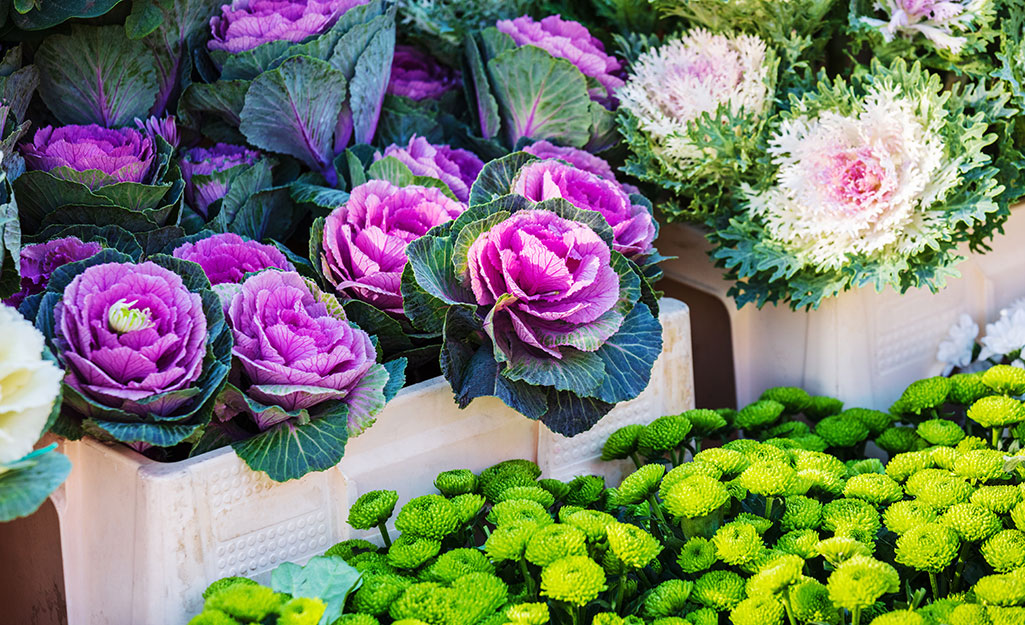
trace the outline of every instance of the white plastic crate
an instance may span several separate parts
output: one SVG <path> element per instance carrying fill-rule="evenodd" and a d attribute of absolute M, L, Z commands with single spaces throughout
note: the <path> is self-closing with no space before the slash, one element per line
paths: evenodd
<path fill-rule="evenodd" d="M 981 255 L 964 254 L 968 258 L 957 267 L 963 276 L 948 281 L 946 287 L 935 294 L 926 289 L 915 289 L 901 295 L 891 289 L 878 293 L 871 288 L 860 288 L 823 301 L 818 310 L 795 312 L 786 307 L 769 305 L 760 310 L 749 304 L 740 310 L 726 294 L 731 285 L 706 255 L 711 247 L 700 228 L 670 224 L 661 230 L 659 242 L 662 253 L 680 257 L 663 264 L 667 278 L 720 299 L 729 316 L 738 407 L 757 399 L 764 389 L 778 385 L 798 385 L 813 393 L 836 396 L 849 405 L 887 409 L 907 385 L 919 378 L 940 374 L 942 367 L 936 359 L 938 345 L 962 313 L 969 313 L 981 326 L 1014 299 L 1025 296 L 1025 207 L 1014 210 L 1003 235 L 997 237 L 989 254 Z"/>
<path fill-rule="evenodd" d="M 660 318 L 663 325 L 664 351 L 655 364 L 652 381 L 640 397 L 618 407 L 590 431 L 572 439 L 555 435 L 491 398 L 478 399 L 463 411 L 454 404 L 448 384 L 440 377 L 403 389 L 381 414 L 372 428 L 349 443 L 345 457 L 338 467 L 281 484 L 248 469 L 229 447 L 176 463 L 156 463 L 122 446 L 108 446 L 88 439 L 61 445 L 74 464 L 69 480 L 54 496 L 60 524 L 69 625 L 182 625 L 202 607 L 201 591 L 212 581 L 227 575 L 243 575 L 266 581 L 270 571 L 283 561 L 304 562 L 336 542 L 355 536 L 346 523 L 349 506 L 359 493 L 383 487 L 398 490 L 403 500 L 434 491 L 433 478 L 438 472 L 458 467 L 478 471 L 499 460 L 517 457 L 536 460 L 549 476 L 568 477 L 580 473 L 600 473 L 615 481 L 624 469 L 620 463 L 600 463 L 601 446 L 610 431 L 628 423 L 640 423 L 693 407 L 689 314 L 683 302 L 664 298 Z"/>

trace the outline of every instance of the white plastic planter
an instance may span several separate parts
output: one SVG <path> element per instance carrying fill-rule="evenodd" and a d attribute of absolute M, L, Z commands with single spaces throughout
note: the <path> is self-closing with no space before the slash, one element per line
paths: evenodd
<path fill-rule="evenodd" d="M 623 464 L 600 462 L 601 446 L 609 432 L 627 423 L 642 423 L 693 407 L 689 314 L 683 302 L 664 298 L 660 318 L 663 325 L 664 351 L 655 364 L 652 381 L 640 397 L 618 407 L 589 432 L 571 439 L 555 435 L 492 399 L 478 399 L 463 411 L 454 404 L 449 386 L 441 377 L 403 389 L 368 431 L 350 442 L 342 463 L 330 470 L 281 484 L 248 469 L 229 447 L 176 463 L 156 463 L 122 446 L 108 446 L 89 439 L 62 444 L 74 464 L 70 479 L 53 497 L 59 514 L 69 625 L 182 625 L 202 607 L 201 593 L 212 580 L 233 574 L 266 579 L 270 571 L 283 561 L 301 562 L 354 535 L 346 523 L 349 506 L 361 492 L 378 488 L 397 489 L 404 499 L 434 491 L 433 478 L 440 471 L 455 468 L 480 470 L 504 458 L 536 459 L 548 476 L 563 478 L 596 472 L 618 480 Z"/>
<path fill-rule="evenodd" d="M 948 281 L 946 287 L 935 294 L 924 288 L 900 294 L 890 289 L 877 294 L 872 288 L 860 288 L 823 301 L 818 310 L 795 312 L 784 306 L 767 305 L 760 310 L 749 304 L 739 311 L 727 292 L 731 285 L 706 256 L 711 247 L 700 228 L 670 224 L 662 229 L 658 243 L 662 252 L 679 258 L 662 264 L 667 278 L 720 299 L 729 316 L 738 407 L 757 399 L 764 389 L 778 385 L 793 385 L 842 399 L 847 405 L 887 409 L 909 383 L 942 372 L 936 357 L 938 345 L 962 313 L 968 313 L 982 326 L 1015 298 L 1025 296 L 1025 206 L 1014 209 L 1003 234 L 995 238 L 992 251 L 982 256 L 963 252 L 967 259 L 957 267 L 963 276 Z"/>

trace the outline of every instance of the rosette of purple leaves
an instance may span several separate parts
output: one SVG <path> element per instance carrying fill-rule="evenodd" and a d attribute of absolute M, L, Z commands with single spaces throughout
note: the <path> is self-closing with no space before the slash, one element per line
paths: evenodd
<path fill-rule="evenodd" d="M 486 165 L 471 192 L 470 208 L 454 221 L 442 224 L 407 247 L 409 262 L 403 275 L 402 290 L 406 315 L 420 331 L 442 333 L 441 367 L 460 407 L 481 396 L 495 396 L 529 418 L 539 419 L 554 431 L 571 437 L 589 429 L 617 403 L 636 397 L 646 386 L 663 341 L 652 288 L 636 264 L 613 249 L 615 234 L 599 212 L 580 209 L 560 197 L 535 203 L 510 192 L 519 169 L 535 159 L 524 153 L 515 153 Z"/>

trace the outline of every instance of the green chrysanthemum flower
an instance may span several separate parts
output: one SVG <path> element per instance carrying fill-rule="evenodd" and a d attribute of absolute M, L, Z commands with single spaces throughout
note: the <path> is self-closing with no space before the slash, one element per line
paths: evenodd
<path fill-rule="evenodd" d="M 914 528 L 925 524 L 934 522 L 937 518 L 937 513 L 931 508 L 913 500 L 893 502 L 884 512 L 883 520 L 888 530 L 901 536 Z"/>
<path fill-rule="evenodd" d="M 953 609 L 949 617 L 949 625 L 992 625 L 986 611 L 986 607 L 980 604 L 961 604 Z"/>
<path fill-rule="evenodd" d="M 605 461 L 609 461 L 627 458 L 638 450 L 638 444 L 639 438 L 646 426 L 638 424 L 631 424 L 616 430 L 607 438 L 602 450 L 601 460 Z"/>
<path fill-rule="evenodd" d="M 754 559 L 765 547 L 760 535 L 753 526 L 742 523 L 732 522 L 724 525 L 717 530 L 712 540 L 715 546 L 719 559 L 728 564 L 735 565 L 741 565 Z"/>
<path fill-rule="evenodd" d="M 874 473 L 885 475 L 885 467 L 879 459 L 875 458 L 867 458 L 859 460 L 850 460 L 845 463 L 847 470 L 848 478 L 857 475 Z"/>
<path fill-rule="evenodd" d="M 779 537 L 775 544 L 774 548 L 780 552 L 797 555 L 803 558 L 807 559 L 817 555 L 816 547 L 820 539 L 819 533 L 811 529 L 798 529 L 786 533 Z"/>
<path fill-rule="evenodd" d="M 563 522 L 579 529 L 584 532 L 589 542 L 599 542 L 605 538 L 608 526 L 616 522 L 616 518 L 607 513 L 593 510 L 580 510 L 566 516 L 563 520 Z"/>
<path fill-rule="evenodd" d="M 357 614 L 345 614 L 338 618 L 332 625 L 381 625 L 378 619 L 368 614 Z M 311 625 L 317 625 L 319 619 L 312 621 Z M 278 625 L 283 625 L 279 620 Z"/>
<path fill-rule="evenodd" d="M 736 427 L 749 430 L 754 429 L 763 428 L 773 423 L 782 415 L 785 410 L 784 404 L 773 400 L 762 399 L 748 405 L 741 409 L 737 414 L 734 423 Z"/>
<path fill-rule="evenodd" d="M 362 583 L 355 593 L 352 600 L 352 606 L 357 612 L 375 615 L 385 614 L 393 602 L 400 597 L 413 582 L 407 578 L 397 575 L 370 575 L 363 577 Z"/>
<path fill-rule="evenodd" d="M 741 576 L 731 571 L 718 570 L 705 573 L 695 583 L 692 593 L 692 598 L 703 605 L 716 611 L 725 611 L 734 609 L 745 597 L 745 582 Z"/>
<path fill-rule="evenodd" d="M 220 611 L 242 622 L 261 621 L 269 615 L 277 611 L 288 597 L 278 593 L 271 589 L 257 584 L 240 584 L 236 583 L 228 586 L 210 595 L 204 602 L 204 609 Z"/>
<path fill-rule="evenodd" d="M 605 489 L 604 477 L 589 475 L 574 477 L 569 484 L 570 488 L 570 493 L 566 496 L 565 500 L 567 504 L 585 507 L 598 501 L 601 497 Z"/>
<path fill-rule="evenodd" d="M 791 607 L 794 615 L 800 622 L 817 623 L 826 623 L 832 625 L 839 623 L 837 610 L 830 599 L 828 590 L 825 585 L 813 579 L 806 578 L 793 586 L 790 595 Z"/>
<path fill-rule="evenodd" d="M 692 537 L 686 541 L 681 550 L 677 563 L 685 573 L 691 574 L 706 570 L 712 566 L 718 558 L 715 545 L 710 541 L 702 537 Z"/>
<path fill-rule="evenodd" d="M 457 548 L 440 555 L 437 560 L 426 569 L 423 577 L 424 581 L 433 581 L 445 584 L 450 584 L 459 578 L 470 573 L 481 573 L 494 574 L 494 567 L 483 553 L 479 549 L 463 548 Z"/>
<path fill-rule="evenodd" d="M 730 622 L 734 625 L 777 625 L 783 622 L 784 610 L 783 604 L 774 597 L 767 595 L 751 596 L 741 601 L 730 613 Z"/>
<path fill-rule="evenodd" d="M 771 437 L 778 437 L 791 438 L 797 436 L 809 434 L 812 430 L 808 425 L 802 421 L 785 421 L 772 427 L 765 432 L 765 435 Z"/>
<path fill-rule="evenodd" d="M 970 499 L 971 503 L 982 506 L 998 514 L 1005 514 L 1011 511 L 1021 500 L 1022 493 L 1021 489 L 1015 486 L 1005 485 L 998 486 L 983 486 L 979 488 L 972 494 Z"/>
<path fill-rule="evenodd" d="M 797 480 L 797 473 L 791 466 L 783 462 L 771 461 L 762 461 L 751 464 L 739 477 L 739 482 L 744 488 L 751 492 L 768 497 L 781 496 L 792 494 Z"/>
<path fill-rule="evenodd" d="M 541 594 L 554 600 L 568 603 L 572 605 L 582 606 L 592 601 L 607 588 L 605 574 L 602 567 L 586 556 L 570 556 L 551 563 L 542 570 L 541 578 Z"/>
<path fill-rule="evenodd" d="M 495 502 L 505 489 L 514 486 L 534 485 L 541 472 L 540 468 L 534 463 L 527 460 L 518 459 L 505 461 L 484 470 L 478 478 L 478 484 L 481 492 L 488 501 Z"/>
<path fill-rule="evenodd" d="M 932 458 L 935 465 L 940 468 L 948 470 L 952 470 L 961 454 L 956 448 L 952 447 L 937 446 L 927 450 Z"/>
<path fill-rule="evenodd" d="M 993 625 L 1025 625 L 1025 608 L 1021 607 L 1012 607 L 986 606 L 986 613 L 990 623 Z"/>
<path fill-rule="evenodd" d="M 980 547 L 980 551 L 988 564 L 997 572 L 1005 573 L 1025 566 L 1025 533 L 1015 529 L 1006 529 L 998 532 L 986 540 Z"/>
<path fill-rule="evenodd" d="M 973 483 L 1003 478 L 1007 476 L 1004 470 L 1004 454 L 998 451 L 986 449 L 979 449 L 963 453 L 956 461 L 954 467 L 954 473 L 969 480 Z"/>
<path fill-rule="evenodd" d="M 925 625 L 926 621 L 924 617 L 914 612 L 903 610 L 879 615 L 871 621 L 871 625 Z"/>
<path fill-rule="evenodd" d="M 478 478 L 472 471 L 465 469 L 457 469 L 443 472 L 438 475 L 434 482 L 435 487 L 446 497 L 452 497 L 463 494 L 473 493 L 477 490 Z"/>
<path fill-rule="evenodd" d="M 989 449 L 989 444 L 984 440 L 976 436 L 968 436 L 959 443 L 956 447 L 956 451 L 960 453 L 967 453 L 967 452 L 979 449 Z"/>
<path fill-rule="evenodd" d="M 766 533 L 773 525 L 772 521 L 763 517 L 751 513 L 743 512 L 734 516 L 733 521 L 739 523 L 744 523 L 753 526 L 760 535 Z"/>
<path fill-rule="evenodd" d="M 830 447 L 845 448 L 858 444 L 869 436 L 869 428 L 864 423 L 857 419 L 846 415 L 846 412 L 841 414 L 825 418 L 816 425 L 814 433 L 826 441 Z"/>
<path fill-rule="evenodd" d="M 921 437 L 931 444 L 936 445 L 951 446 L 955 445 L 962 440 L 965 436 L 963 429 L 954 422 L 943 419 L 931 419 L 918 424 L 916 431 Z"/>
<path fill-rule="evenodd" d="M 899 537 L 896 543 L 895 558 L 897 562 L 914 569 L 937 574 L 950 565 L 957 554 L 960 543 L 957 533 L 950 528 L 938 523 L 926 523 L 913 528 Z"/>
<path fill-rule="evenodd" d="M 769 596 L 778 595 L 801 579 L 805 560 L 798 555 L 787 554 L 775 558 L 771 563 L 765 566 L 747 581 L 747 592 L 749 596 Z"/>
<path fill-rule="evenodd" d="M 202 594 L 204 600 L 217 593 L 227 588 L 237 584 L 248 585 L 258 585 L 257 582 L 245 577 L 232 576 L 219 579 L 209 585 Z M 367 543 L 372 546 L 372 543 Z"/>
<path fill-rule="evenodd" d="M 719 508 L 727 502 L 729 495 L 724 485 L 717 480 L 703 475 L 691 475 L 672 486 L 666 494 L 664 503 L 667 510 L 675 517 L 690 518 L 702 517 Z"/>
<path fill-rule="evenodd" d="M 1018 606 L 1025 603 L 1025 576 L 1013 573 L 985 576 L 977 581 L 973 589 L 976 598 L 985 604 L 996 606 Z"/>
<path fill-rule="evenodd" d="M 347 561 L 350 565 L 365 575 L 382 574 L 393 574 L 397 573 L 397 569 L 389 563 L 387 556 L 381 553 L 368 551 L 357 554 Z"/>
<path fill-rule="evenodd" d="M 860 499 L 875 505 L 884 505 L 903 499 L 903 490 L 899 484 L 888 476 L 874 473 L 855 475 L 847 481 L 843 492 L 846 497 Z"/>
<path fill-rule="evenodd" d="M 398 499 L 398 492 L 388 490 L 375 490 L 362 494 L 351 507 L 348 516 L 348 522 L 354 529 L 367 530 L 376 528 L 390 518 Z"/>
<path fill-rule="evenodd" d="M 944 599 L 937 600 L 918 609 L 916 612 L 923 619 L 922 623 L 927 623 L 930 625 L 934 623 L 949 623 L 951 615 L 955 607 L 962 604 L 965 598 L 961 595 L 953 594 Z"/>
<path fill-rule="evenodd" d="M 773 549 L 765 548 L 756 557 L 738 566 L 742 571 L 750 575 L 753 575 L 765 568 L 771 566 L 775 561 L 788 554 Z"/>
<path fill-rule="evenodd" d="M 561 501 L 570 493 L 571 489 L 570 485 L 559 480 L 546 478 L 538 481 L 537 485 L 549 492 L 554 497 L 555 501 Z"/>
<path fill-rule="evenodd" d="M 507 607 L 505 611 L 505 617 L 512 623 L 516 625 L 546 625 L 549 621 L 550 615 L 547 603 L 519 603 Z"/>
<path fill-rule="evenodd" d="M 535 501 L 527 499 L 503 501 L 494 505 L 487 516 L 487 520 L 499 527 L 527 523 L 533 523 L 539 526 L 544 526 L 553 523 L 553 519 L 544 506 Z"/>
<path fill-rule="evenodd" d="M 805 415 L 814 420 L 820 420 L 826 417 L 838 414 L 843 411 L 843 402 L 835 398 L 824 396 L 812 396 L 809 404 L 804 410 Z"/>
<path fill-rule="evenodd" d="M 491 573 L 479 572 L 471 572 L 456 579 L 452 584 L 452 588 L 456 593 L 455 607 L 458 619 L 456 623 L 479 623 L 488 616 L 497 614 L 500 608 L 504 606 L 508 597 L 508 587 L 503 581 Z"/>
<path fill-rule="evenodd" d="M 855 556 L 872 556 L 872 549 L 861 540 L 845 536 L 834 536 L 818 542 L 815 546 L 815 552 L 835 567 Z"/>
<path fill-rule="evenodd" d="M 363 552 L 376 552 L 378 548 L 375 544 L 363 539 L 350 539 L 338 543 L 329 548 L 324 554 L 326 556 L 336 556 L 340 557 L 348 562 L 356 555 Z"/>
<path fill-rule="evenodd" d="M 788 438 L 770 438 L 763 441 L 764 445 L 771 445 L 783 450 L 798 449 L 802 448 L 800 444 L 795 440 Z"/>
<path fill-rule="evenodd" d="M 662 479 L 658 491 L 659 497 L 664 499 L 673 486 L 689 476 L 694 475 L 703 475 L 718 480 L 722 477 L 722 473 L 717 465 L 703 461 L 691 461 L 683 464 L 669 471 Z"/>
<path fill-rule="evenodd" d="M 527 475 L 531 480 L 537 480 L 543 472 L 535 462 L 525 459 L 511 459 L 500 462 L 485 469 L 481 473 L 478 480 L 482 483 L 487 482 L 501 475 L 511 472 L 519 472 Z"/>
<path fill-rule="evenodd" d="M 325 603 L 318 598 L 296 597 L 289 600 L 279 608 L 279 614 L 276 625 L 318 625 L 327 607 Z M 348 621 L 357 625 L 366 625 L 366 620 Z M 377 621 L 372 617 L 367 617 L 373 625 L 377 625 Z"/>
<path fill-rule="evenodd" d="M 924 411 L 940 406 L 946 401 L 951 385 L 949 379 L 937 376 L 916 381 L 907 387 L 899 399 L 891 408 L 891 412 L 898 414 L 911 414 L 920 415 Z"/>
<path fill-rule="evenodd" d="M 969 503 L 960 503 L 953 506 L 944 514 L 940 517 L 939 522 L 955 530 L 962 540 L 970 542 L 979 542 L 1000 531 L 1002 524 L 998 515 L 983 507 Z"/>
<path fill-rule="evenodd" d="M 391 625 L 432 625 L 430 624 L 418 619 L 399 619 L 401 620 L 394 621 Z"/>
<path fill-rule="evenodd" d="M 896 454 L 912 452 L 923 448 L 929 444 L 918 435 L 916 429 L 911 427 L 900 426 L 898 427 L 890 427 L 883 431 L 875 440 L 876 444 L 882 449 L 886 451 L 892 456 Z"/>
<path fill-rule="evenodd" d="M 395 527 L 404 534 L 408 534 L 436 540 L 440 540 L 452 533 L 459 527 L 459 516 L 453 504 L 447 499 L 440 495 L 425 495 L 412 499 L 401 508 L 395 520 Z"/>
<path fill-rule="evenodd" d="M 595 614 L 591 622 L 591 625 L 625 625 L 626 621 L 618 615 L 613 613 L 606 612 Z"/>
<path fill-rule="evenodd" d="M 859 499 L 838 499 L 823 506 L 822 517 L 822 527 L 830 531 L 836 531 L 839 526 L 843 525 L 857 528 L 872 536 L 880 529 L 880 516 L 878 511 L 871 505 Z"/>
<path fill-rule="evenodd" d="M 713 608 L 703 607 L 686 614 L 685 618 L 688 625 L 718 625 L 719 621 L 718 614 Z"/>
<path fill-rule="evenodd" d="M 793 450 L 789 455 L 792 460 L 795 469 L 799 471 L 804 470 L 820 470 L 834 475 L 842 479 L 847 477 L 847 468 L 845 464 L 834 456 L 826 453 L 802 450 Z"/>
<path fill-rule="evenodd" d="M 975 373 L 962 373 L 953 375 L 949 378 L 951 383 L 951 388 L 949 396 L 950 401 L 965 406 L 970 405 L 985 396 L 992 394 L 993 391 L 982 382 L 983 372 L 977 372 Z"/>
<path fill-rule="evenodd" d="M 645 614 L 652 619 L 678 615 L 682 613 L 693 588 L 693 582 L 676 579 L 672 579 L 664 582 L 655 587 L 646 597 L 644 603 Z"/>
<path fill-rule="evenodd" d="M 507 488 L 498 496 L 497 502 L 516 500 L 529 500 L 537 502 L 545 508 L 552 506 L 555 502 L 555 498 L 551 493 L 537 485 L 531 485 L 527 486 L 515 486 Z"/>
<path fill-rule="evenodd" d="M 660 481 L 665 473 L 665 467 L 661 464 L 648 464 L 641 467 L 624 479 L 618 489 L 618 501 L 623 504 L 635 504 L 647 500 L 649 496 L 658 491 Z"/>
<path fill-rule="evenodd" d="M 450 499 L 450 501 L 455 509 L 459 524 L 466 525 L 475 519 L 483 507 L 486 502 L 485 498 L 481 495 L 473 493 L 458 495 Z"/>
<path fill-rule="evenodd" d="M 869 430 L 871 436 L 878 436 L 892 425 L 894 419 L 892 415 L 882 411 L 864 408 L 851 408 L 841 413 L 841 416 L 856 419 L 865 425 Z"/>
<path fill-rule="evenodd" d="M 866 556 L 857 555 L 846 560 L 835 569 L 828 579 L 827 586 L 830 598 L 835 605 L 850 610 L 866 608 L 873 605 L 883 595 L 899 591 L 900 582 L 898 572 L 890 565 Z"/>
<path fill-rule="evenodd" d="M 807 434 L 793 437 L 791 440 L 800 448 L 805 450 L 819 452 L 824 452 L 829 446 L 827 442 L 819 436 L 814 434 Z"/>
<path fill-rule="evenodd" d="M 934 461 L 929 453 L 920 451 L 907 452 L 900 453 L 890 458 L 886 466 L 886 474 L 898 482 L 902 482 L 917 472 L 934 466 Z"/>
<path fill-rule="evenodd" d="M 706 436 L 727 426 L 726 420 L 717 411 L 706 409 L 694 409 L 682 413 L 692 423 L 692 433 L 701 436 Z"/>
<path fill-rule="evenodd" d="M 457 594 L 454 590 L 432 582 L 423 582 L 413 584 L 406 589 L 401 596 L 392 603 L 389 608 L 389 615 L 397 621 L 404 619 L 418 619 L 430 625 L 444 625 L 457 622 L 456 606 Z"/>
<path fill-rule="evenodd" d="M 525 554 L 526 559 L 532 563 L 542 567 L 546 566 L 556 560 L 569 556 L 586 555 L 586 535 L 580 530 L 570 525 L 562 524 L 553 524 L 537 529 L 527 543 Z"/>
<path fill-rule="evenodd" d="M 713 447 L 709 449 L 703 449 L 694 455 L 694 462 L 708 463 L 714 465 L 718 468 L 722 475 L 738 475 L 751 464 L 746 455 L 733 449 L 727 449 L 723 447 Z"/>
<path fill-rule="evenodd" d="M 967 503 L 974 490 L 964 479 L 953 478 L 942 480 L 938 480 L 925 484 L 916 496 L 921 503 L 932 508 L 938 512 L 942 512 L 955 505 Z"/>
<path fill-rule="evenodd" d="M 1025 393 L 1025 370 L 1019 367 L 1007 365 L 996 365 L 983 373 L 982 380 L 984 384 L 995 392 L 1003 395 L 1014 396 L 1019 396 Z"/>
<path fill-rule="evenodd" d="M 904 485 L 904 489 L 909 496 L 917 497 L 928 488 L 936 484 L 943 484 L 954 481 L 957 482 L 963 482 L 964 480 L 958 478 L 951 472 L 946 470 L 935 468 L 929 468 L 918 471 L 907 478 Z"/>
<path fill-rule="evenodd" d="M 642 529 L 634 525 L 623 523 L 613 523 L 606 528 L 607 535 L 610 548 L 617 558 L 627 566 L 633 568 L 643 568 L 656 558 L 663 548 L 658 540 Z"/>
<path fill-rule="evenodd" d="M 238 625 L 238 622 L 232 617 L 218 610 L 204 609 L 202 612 L 196 615 L 189 620 L 187 625 Z"/>
<path fill-rule="evenodd" d="M 1001 428 L 1019 423 L 1025 419 L 1025 406 L 1022 402 L 1007 396 L 1000 395 L 984 397 L 973 403 L 966 413 L 968 417 L 985 428 Z"/>
<path fill-rule="evenodd" d="M 690 421 L 684 415 L 670 415 L 657 418 L 645 427 L 638 439 L 638 450 L 647 457 L 657 457 L 669 450 L 677 447 L 684 441 L 692 428 Z"/>
<path fill-rule="evenodd" d="M 760 400 L 773 400 L 783 405 L 786 413 L 791 414 L 795 414 L 803 412 L 812 402 L 811 396 L 803 389 L 796 387 L 786 387 L 782 386 L 768 389 L 762 393 Z"/>
<path fill-rule="evenodd" d="M 417 536 L 412 534 L 402 534 L 392 545 L 389 549 L 387 556 L 389 564 L 400 569 L 416 569 L 439 553 L 441 548 L 441 541 Z"/>

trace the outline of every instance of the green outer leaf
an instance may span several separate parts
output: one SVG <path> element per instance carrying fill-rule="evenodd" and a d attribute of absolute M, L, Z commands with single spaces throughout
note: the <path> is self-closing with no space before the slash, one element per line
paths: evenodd
<path fill-rule="evenodd" d="M 292 199 L 298 204 L 309 204 L 317 208 L 324 209 L 328 212 L 345 204 L 348 200 L 349 194 L 343 190 L 301 182 L 295 182 L 290 185 Z"/>
<path fill-rule="evenodd" d="M 492 81 L 492 87 L 501 109 L 507 142 L 511 146 L 518 146 L 521 138 L 536 140 L 547 139 L 563 145 L 582 147 L 590 140 L 591 114 L 589 108 L 591 102 L 583 74 L 570 61 L 554 57 L 539 48 L 528 45 L 509 50 L 490 60 L 487 65 Z"/>
<path fill-rule="evenodd" d="M 463 67 L 463 83 L 467 101 L 470 105 L 472 116 L 482 137 L 489 139 L 496 137 L 500 129 L 501 120 L 498 103 L 492 93 L 490 84 L 482 57 L 476 41 L 473 37 L 467 37 L 464 48 Z"/>
<path fill-rule="evenodd" d="M 0 523 L 27 516 L 35 512 L 45 501 L 53 491 L 65 481 L 71 470 L 71 463 L 67 457 L 54 451 L 55 444 L 44 449 L 36 450 L 18 462 L 21 466 L 0 473 Z"/>
<path fill-rule="evenodd" d="M 454 273 L 453 248 L 449 238 L 442 238 L 428 234 L 410 243 L 407 248 L 408 263 L 407 267 L 411 269 L 417 286 L 435 298 L 448 304 L 467 303 L 475 303 L 475 299 L 471 291 L 464 286 L 460 278 Z M 410 318 L 416 325 L 416 319 Z M 411 312 L 407 309 L 407 316 Z"/>
<path fill-rule="evenodd" d="M 234 216 L 227 230 L 260 242 L 265 239 L 288 240 L 304 213 L 292 201 L 289 187 L 283 186 L 259 191 L 250 196 Z"/>
<path fill-rule="evenodd" d="M 490 203 L 503 196 L 510 195 L 514 179 L 523 166 L 538 159 L 532 155 L 525 152 L 515 152 L 501 158 L 490 161 L 486 164 L 471 187 L 468 203 L 471 207 Z"/>
<path fill-rule="evenodd" d="M 35 61 L 41 72 L 40 94 L 49 109 L 63 124 L 88 124 L 93 123 L 112 128 L 128 125 L 137 117 L 145 118 L 153 105 L 159 89 L 151 51 L 143 43 L 125 38 L 120 26 L 84 27 L 72 26 L 71 35 L 54 34 L 46 38 L 37 51 Z"/>
<path fill-rule="evenodd" d="M 385 180 L 399 187 L 415 185 L 438 188 L 448 197 L 454 201 L 458 200 L 447 184 L 436 178 L 425 176 L 418 176 L 413 173 L 406 164 L 395 157 L 389 156 L 374 161 L 366 170 L 367 178 Z"/>
<path fill-rule="evenodd" d="M 399 352 L 415 348 L 400 322 L 391 316 L 370 304 L 362 301 L 353 299 L 344 303 L 344 307 L 347 318 L 369 334 L 378 338 L 380 347 L 385 355 L 393 355 Z"/>
<path fill-rule="evenodd" d="M 637 303 L 626 317 L 618 332 L 605 342 L 596 355 L 603 361 L 606 376 L 597 393 L 591 395 L 608 403 L 616 403 L 633 399 L 646 388 L 650 380 L 652 368 L 662 349 L 662 328 L 659 321 L 645 304 Z"/>
<path fill-rule="evenodd" d="M 22 30 L 42 30 L 50 28 L 72 18 L 91 18 L 101 16 L 109 11 L 122 0 L 42 0 L 35 3 L 32 9 L 26 12 L 16 11 L 12 12 L 11 16 L 15 25 Z"/>
<path fill-rule="evenodd" d="M 606 375 L 604 361 L 594 352 L 586 352 L 564 347 L 562 359 L 548 358 L 512 357 L 505 367 L 501 370 L 500 375 L 514 381 L 520 381 L 537 386 L 552 387 L 559 390 L 569 391 L 578 395 L 591 396 L 601 384 Z"/>
<path fill-rule="evenodd" d="M 339 618 L 348 596 L 360 587 L 362 580 L 362 574 L 338 556 L 315 556 L 303 567 L 291 562 L 282 563 L 272 572 L 270 586 L 274 591 L 297 597 L 321 599 L 327 606 L 318 625 L 329 625 Z"/>
<path fill-rule="evenodd" d="M 588 430 L 592 427 L 613 408 L 614 404 L 606 403 L 594 398 L 578 396 L 572 393 L 563 391 L 550 391 L 547 397 L 547 404 L 549 408 L 541 420 L 550 430 L 568 437 L 573 437 Z"/>
<path fill-rule="evenodd" d="M 264 159 L 260 159 L 250 166 L 242 166 L 233 168 L 237 173 L 229 178 L 229 187 L 221 201 L 220 208 L 216 216 L 210 221 L 218 232 L 228 232 L 245 203 L 256 193 L 273 185 L 272 165 Z"/>
<path fill-rule="evenodd" d="M 157 447 L 170 447 L 181 443 L 200 430 L 206 423 L 200 423 L 191 425 L 143 423 L 130 423 L 110 421 L 99 419 L 89 419 L 85 424 L 94 426 L 102 430 L 115 440 L 127 443 L 145 443 Z"/>
<path fill-rule="evenodd" d="M 273 480 L 281 482 L 299 478 L 313 471 L 323 471 L 334 467 L 342 459 L 348 437 L 348 411 L 345 403 L 336 403 L 334 411 L 302 425 L 296 425 L 287 422 L 276 426 L 249 439 L 233 443 L 232 447 L 251 469 L 264 472 Z"/>
<path fill-rule="evenodd" d="M 163 13 L 153 0 L 133 0 L 131 12 L 125 20 L 125 34 L 130 39 L 141 39 L 157 30 L 164 21 Z"/>
<path fill-rule="evenodd" d="M 468 255 L 469 249 L 479 236 L 510 217 L 511 213 L 504 211 L 498 211 L 471 223 L 459 230 L 454 242 L 453 259 L 453 266 L 456 276 L 466 275 L 468 270 Z"/>
<path fill-rule="evenodd" d="M 396 34 L 393 7 L 389 12 L 389 26 L 375 34 L 358 58 L 351 81 L 350 105 L 353 116 L 353 128 L 354 138 L 357 143 L 371 143 L 375 134 L 390 77 Z"/>
<path fill-rule="evenodd" d="M 440 335 L 443 329 L 446 312 L 448 305 L 443 301 L 430 294 L 417 283 L 412 267 L 408 262 L 403 271 L 400 288 L 403 299 L 403 312 L 414 327 L 422 332 L 434 335 Z"/>
<path fill-rule="evenodd" d="M 346 98 L 347 83 L 343 74 L 326 62 L 310 57 L 293 57 L 283 62 L 277 69 L 265 72 L 255 79 L 246 94 L 241 116 L 240 129 L 250 143 L 261 148 L 294 156 L 334 184 L 337 177 L 333 168 L 333 134 Z"/>
<path fill-rule="evenodd" d="M 18 216 L 18 207 L 12 190 L 5 176 L 0 172 L 2 188 L 6 201 L 0 205 L 0 298 L 7 297 L 20 289 L 20 267 L 19 263 L 21 247 L 21 228 Z"/>
<path fill-rule="evenodd" d="M 180 116 L 186 125 L 198 128 L 200 124 L 200 117 L 204 114 L 215 115 L 230 126 L 237 127 L 241 124 L 241 113 L 245 103 L 245 96 L 252 81 L 246 80 L 220 80 L 214 83 L 193 83 L 185 88 L 178 104 Z"/>

